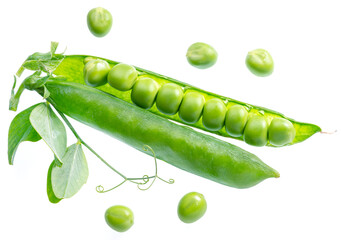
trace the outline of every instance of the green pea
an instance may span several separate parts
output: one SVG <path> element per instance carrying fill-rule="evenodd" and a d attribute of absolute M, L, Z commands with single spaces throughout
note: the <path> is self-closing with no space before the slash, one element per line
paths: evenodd
<path fill-rule="evenodd" d="M 274 67 L 274 63 L 270 53 L 263 49 L 257 49 L 252 51 L 251 51 L 247 54 L 246 61 L 246 65 L 248 68 L 254 75 L 262 77 L 269 76 L 273 71 Z"/>
<path fill-rule="evenodd" d="M 205 199 L 203 195 L 199 193 L 195 192 L 190 192 L 182 197 L 182 198 L 179 202 L 178 207 L 178 211 L 177 209 L 179 219 L 185 223 L 192 223 L 200 219 L 205 213 L 207 209 L 207 204 Z"/>
<path fill-rule="evenodd" d="M 277 146 L 282 146 L 292 142 L 295 137 L 295 129 L 293 125 L 289 120 L 281 118 L 274 118 L 271 122 L 270 126 L 269 127 L 269 141 L 272 145 Z"/>
<path fill-rule="evenodd" d="M 119 232 L 124 232 L 130 229 L 134 223 L 134 216 L 132 211 L 128 207 L 120 205 L 116 205 L 111 207 L 106 210 L 105 215 L 105 219 L 108 225 L 113 229 Z"/>
<path fill-rule="evenodd" d="M 204 126 L 209 130 L 213 131 L 217 131 L 221 129 L 223 127 L 225 118 L 226 111 L 226 107 L 223 101 L 217 98 L 212 98 L 207 101 L 204 106 L 202 120 Z"/>
<path fill-rule="evenodd" d="M 98 7 L 89 11 L 87 17 L 87 24 L 90 31 L 94 36 L 98 37 L 102 37 L 108 34 L 112 26 L 112 17 L 111 13 L 107 10 L 103 8 L 99 7 Z"/>
<path fill-rule="evenodd" d="M 255 146 L 265 146 L 267 143 L 267 136 L 268 126 L 266 121 L 264 117 L 258 116 L 254 116 L 250 118 L 249 118 L 245 127 L 244 132 L 244 141 L 249 144 Z"/>
<path fill-rule="evenodd" d="M 132 89 L 131 95 L 131 99 L 133 103 L 140 107 L 147 109 L 151 108 L 154 103 L 157 94 L 159 89 L 159 86 L 157 82 L 150 78 L 142 78 L 137 80 Z"/>
<path fill-rule="evenodd" d="M 84 80 L 86 84 L 93 87 L 97 87 L 103 85 L 107 83 L 107 76 L 110 70 L 110 66 L 106 61 L 98 59 L 94 59 L 89 61 L 84 65 L 84 71 L 83 69 L 84 76 Z"/>
<path fill-rule="evenodd" d="M 108 75 L 108 82 L 112 87 L 121 91 L 126 91 L 130 90 L 133 86 L 137 78 L 138 74 L 136 70 L 133 66 L 127 64 L 121 63 L 116 65 L 110 70 L 110 71 Z"/>
<path fill-rule="evenodd" d="M 182 88 L 178 85 L 173 83 L 166 83 L 161 87 L 157 96 L 156 103 L 156 105 L 159 111 L 165 114 L 170 115 L 174 115 L 178 110 L 183 97 L 183 92 Z"/>
<path fill-rule="evenodd" d="M 193 44 L 188 48 L 186 56 L 188 61 L 191 65 L 200 69 L 204 69 L 208 68 L 212 66 L 216 63 L 218 55 L 215 49 L 211 46 L 207 44 L 200 42 L 198 42 Z"/>
<path fill-rule="evenodd" d="M 243 106 L 239 105 L 233 105 L 227 110 L 226 115 L 225 124 L 226 130 L 228 134 L 234 137 L 239 137 L 243 135 L 243 131 L 247 122 L 248 117 L 248 113 L 246 109 Z"/>
<path fill-rule="evenodd" d="M 179 113 L 179 117 L 185 122 L 191 124 L 196 123 L 199 119 L 201 115 L 204 106 L 205 100 L 204 96 L 199 93 L 195 92 L 189 92 L 185 94 L 185 95 L 180 106 Z"/>

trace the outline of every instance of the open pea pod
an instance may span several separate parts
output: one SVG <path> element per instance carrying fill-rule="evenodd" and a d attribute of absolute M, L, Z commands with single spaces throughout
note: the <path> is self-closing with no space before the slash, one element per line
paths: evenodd
<path fill-rule="evenodd" d="M 178 113 L 171 112 L 167 112 L 167 106 L 162 108 L 162 102 L 158 103 L 159 98 L 156 99 L 156 104 L 152 103 L 148 111 L 166 118 L 226 137 L 243 140 L 249 144 L 256 146 L 272 146 L 276 147 L 292 145 L 301 142 L 305 140 L 314 134 L 321 131 L 320 127 L 314 124 L 299 122 L 287 117 L 280 113 L 269 109 L 253 105 L 229 98 L 205 91 L 180 81 L 137 67 L 136 68 L 138 75 L 137 80 L 142 79 L 154 80 L 160 88 L 158 95 L 161 91 L 166 92 L 161 86 L 173 84 L 173 90 L 167 91 L 177 91 L 175 85 L 181 88 L 183 92 L 183 96 L 180 108 Z M 90 59 L 101 59 L 107 62 L 112 68 L 120 63 L 118 62 L 101 58 L 83 55 L 71 55 L 65 57 L 53 73 L 64 78 L 68 81 L 85 84 L 84 77 L 84 65 Z M 108 84 L 98 86 L 98 89 L 115 96 L 127 102 L 133 103 L 134 94 L 130 91 L 115 88 Z M 191 121 L 191 118 L 196 114 L 192 113 L 187 118 L 186 111 L 182 111 L 186 102 L 190 105 L 194 98 L 199 105 L 202 100 L 201 109 L 197 113 L 198 117 L 197 121 Z M 171 96 L 169 96 L 169 102 L 171 102 Z M 167 97 L 167 93 L 162 93 Z"/>

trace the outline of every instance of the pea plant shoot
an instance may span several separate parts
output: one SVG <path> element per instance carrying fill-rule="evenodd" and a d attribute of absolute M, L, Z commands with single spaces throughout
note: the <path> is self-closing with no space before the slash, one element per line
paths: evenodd
<path fill-rule="evenodd" d="M 52 41 L 50 52 L 46 53 L 35 53 L 28 57 L 15 76 L 9 106 L 9 110 L 16 111 L 19 103 L 20 96 L 25 89 L 32 90 L 41 89 L 43 98 L 45 101 L 34 105 L 24 110 L 15 116 L 10 125 L 8 137 L 8 160 L 10 165 L 13 165 L 15 154 L 20 143 L 25 141 L 36 142 L 42 139 L 48 146 L 54 154 L 54 158 L 48 170 L 47 179 L 47 193 L 49 201 L 53 203 L 57 203 L 63 199 L 73 197 L 87 181 L 89 173 L 87 161 L 82 147 L 85 147 L 114 172 L 123 178 L 123 181 L 117 185 L 109 189 L 105 189 L 100 185 L 96 187 L 96 192 L 103 193 L 113 190 L 126 182 L 130 182 L 136 184 L 140 190 L 146 190 L 150 188 L 157 178 L 169 184 L 175 183 L 173 179 L 165 180 L 158 176 L 156 156 L 152 148 L 146 145 L 140 147 L 145 151 L 150 151 L 154 158 L 155 168 L 155 172 L 153 176 L 144 175 L 143 177 L 131 178 L 127 177 L 112 166 L 105 160 L 81 138 L 64 114 L 60 111 L 53 108 L 53 104 L 49 102 L 49 98 L 50 94 L 45 84 L 48 80 L 63 81 L 63 77 L 54 75 L 54 71 L 64 59 L 64 54 L 56 54 L 58 43 Z M 77 140 L 73 145 L 67 147 L 67 135 L 65 127 L 63 123 L 57 115 L 56 112 L 73 133 Z M 33 71 L 33 74 L 24 79 L 16 92 L 15 92 L 17 77 L 20 77 L 25 69 Z M 152 180 L 150 185 L 146 184 Z"/>

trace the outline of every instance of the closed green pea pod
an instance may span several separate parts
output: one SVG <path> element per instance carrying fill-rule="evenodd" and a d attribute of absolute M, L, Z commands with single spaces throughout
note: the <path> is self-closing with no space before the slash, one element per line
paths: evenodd
<path fill-rule="evenodd" d="M 98 59 L 94 59 L 89 61 L 84 65 L 83 75 L 84 73 L 84 80 L 86 84 L 93 87 L 97 87 L 103 85 L 107 83 L 107 77 L 110 70 L 110 66 L 109 65 L 106 61 Z"/>
<path fill-rule="evenodd" d="M 156 103 L 156 105 L 159 111 L 165 114 L 170 115 L 174 115 L 178 110 L 183 97 L 183 92 L 182 88 L 178 85 L 173 83 L 169 83 L 165 84 L 161 87 L 157 96 Z"/>
<path fill-rule="evenodd" d="M 279 118 L 274 118 L 271 122 L 270 126 L 269 127 L 269 143 L 275 146 L 282 146 L 291 143 L 295 137 L 295 129 L 292 123 L 289 121 L 285 119 Z"/>
<path fill-rule="evenodd" d="M 217 98 L 213 98 L 208 100 L 205 104 L 203 112 L 202 121 L 203 124 L 208 130 L 213 131 L 217 131 L 221 129 L 223 127 L 225 118 L 226 111 L 226 107 L 224 103 L 224 102 Z"/>
<path fill-rule="evenodd" d="M 154 103 L 157 94 L 159 89 L 159 86 L 157 82 L 150 78 L 142 78 L 137 80 L 133 87 L 131 94 L 131 98 L 132 102 L 136 104 L 136 105 L 145 109 L 147 109 L 151 108 Z"/>
<path fill-rule="evenodd" d="M 130 90 L 133 86 L 137 78 L 138 74 L 136 70 L 133 66 L 127 64 L 121 63 L 116 65 L 110 70 L 110 71 L 108 75 L 108 82 L 112 87 L 121 91 L 126 91 Z"/>
<path fill-rule="evenodd" d="M 45 85 L 50 94 L 48 101 L 61 112 L 79 121 L 104 132 L 147 154 L 152 154 L 142 150 L 142 146 L 148 145 L 157 153 L 156 157 L 169 163 L 179 168 L 226 185 L 238 188 L 248 188 L 270 177 L 279 177 L 279 173 L 265 164 L 256 156 L 238 147 L 208 135 L 197 132 L 190 128 L 176 124 L 163 118 L 108 94 L 98 89 L 79 84 L 66 81 L 50 81 Z M 36 89 L 42 94 L 42 89 Z"/>
<path fill-rule="evenodd" d="M 268 125 L 264 117 L 258 116 L 254 116 L 250 118 L 249 118 L 245 128 L 244 131 L 244 141 L 249 144 L 255 146 L 265 146 L 267 143 L 267 137 Z"/>
<path fill-rule="evenodd" d="M 201 115 L 204 106 L 205 100 L 205 99 L 202 94 L 195 92 L 189 92 L 187 93 L 186 93 L 180 106 L 179 113 L 179 117 L 185 122 L 190 124 L 195 123 L 198 121 Z"/>
<path fill-rule="evenodd" d="M 243 135 L 243 131 L 247 122 L 248 117 L 248 113 L 244 106 L 238 105 L 232 105 L 227 111 L 226 115 L 225 124 L 226 130 L 228 134 L 234 137 L 239 137 Z"/>

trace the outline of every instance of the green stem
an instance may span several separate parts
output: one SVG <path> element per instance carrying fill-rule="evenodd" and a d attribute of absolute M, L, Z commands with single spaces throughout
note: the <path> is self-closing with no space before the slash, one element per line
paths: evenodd
<path fill-rule="evenodd" d="M 64 114 L 56 108 L 55 108 L 58 113 L 62 118 L 74 135 L 77 138 L 78 142 L 82 144 L 89 150 L 108 167 L 124 179 L 124 181 L 112 188 L 107 190 L 104 190 L 103 186 L 100 185 L 96 187 L 97 192 L 103 193 L 106 192 L 110 191 L 122 185 L 127 181 L 137 184 L 138 188 L 141 190 L 146 190 L 150 188 L 153 184 L 157 178 L 167 183 L 174 183 L 174 179 L 170 179 L 170 181 L 167 181 L 161 178 L 157 175 L 157 163 L 156 159 L 155 154 L 152 148 L 147 145 L 143 146 L 144 151 L 151 151 L 153 155 L 155 163 L 155 175 L 153 176 L 149 176 L 145 175 L 141 178 L 128 178 L 113 167 L 106 161 L 94 150 L 85 142 L 82 139 L 78 134 Z M 144 185 L 150 180 L 148 179 L 153 179 L 152 183 L 146 188 L 144 189 L 139 186 Z M 53 100 L 48 98 L 47 101 L 53 105 L 54 107 Z M 138 182 L 134 180 L 141 180 L 144 182 Z"/>
<path fill-rule="evenodd" d="M 150 179 L 155 178 L 155 176 L 145 176 L 147 177 L 139 178 L 128 178 L 126 179 L 130 181 L 137 180 Z"/>
<path fill-rule="evenodd" d="M 21 76 L 25 69 L 22 65 L 17 72 L 16 74 L 19 78 Z"/>
<path fill-rule="evenodd" d="M 127 177 L 125 176 L 113 167 L 106 161 L 94 150 L 85 142 L 83 141 L 71 124 L 64 114 L 57 109 L 55 108 L 64 121 L 68 126 L 77 139 L 90 151 L 99 159 L 108 167 L 111 169 L 116 173 L 126 180 L 127 180 Z"/>

